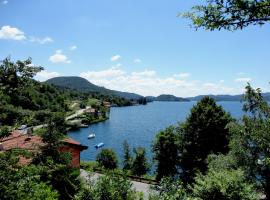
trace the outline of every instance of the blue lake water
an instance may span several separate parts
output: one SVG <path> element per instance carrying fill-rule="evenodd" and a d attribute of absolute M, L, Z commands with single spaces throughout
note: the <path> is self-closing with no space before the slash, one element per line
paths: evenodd
<path fill-rule="evenodd" d="M 69 132 L 68 135 L 72 138 L 88 146 L 88 149 L 81 153 L 81 160 L 95 160 L 96 156 L 100 149 L 96 150 L 93 145 L 101 142 L 105 143 L 104 148 L 112 148 L 117 154 L 120 159 L 122 155 L 122 144 L 124 140 L 127 140 L 131 147 L 145 147 L 150 158 L 151 156 L 151 146 L 156 134 L 160 131 L 171 125 L 175 125 L 180 122 L 183 122 L 189 114 L 192 107 L 197 102 L 155 102 L 142 106 L 118 107 L 111 108 L 110 115 L 110 119 L 104 122 L 92 125 L 87 128 L 82 128 L 78 130 Z M 242 104 L 239 102 L 218 102 L 219 105 L 222 105 L 225 110 L 231 113 L 234 118 L 238 119 L 243 115 L 242 108 Z M 91 131 L 97 135 L 94 139 L 87 139 L 87 138 Z"/>

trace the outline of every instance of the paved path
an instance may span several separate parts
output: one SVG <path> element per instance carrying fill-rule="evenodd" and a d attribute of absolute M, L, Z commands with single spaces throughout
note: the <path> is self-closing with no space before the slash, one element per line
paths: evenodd
<path fill-rule="evenodd" d="M 84 113 L 84 111 L 92 107 L 88 106 L 84 109 L 81 109 L 76 111 L 75 114 L 73 114 L 65 118 L 67 120 L 69 120 L 75 118 Z"/>
<path fill-rule="evenodd" d="M 84 111 L 92 107 L 88 106 L 84 109 L 81 109 L 76 111 L 75 114 L 73 114 L 65 118 L 66 121 L 71 119 L 75 118 L 84 113 Z M 47 124 L 40 124 L 42 125 L 34 126 L 33 129 L 34 131 L 42 128 L 48 126 Z M 81 121 L 81 120 L 73 120 L 72 123 L 82 122 Z"/>
<path fill-rule="evenodd" d="M 74 103 L 69 107 L 71 108 L 75 107 L 78 103 L 74 102 L 76 103 Z"/>
<path fill-rule="evenodd" d="M 138 192 L 142 192 L 144 195 L 144 199 L 148 199 L 149 192 L 150 190 L 150 186 L 152 186 L 148 184 L 135 181 L 131 181 L 133 189 L 134 189 Z M 91 182 L 95 182 L 101 175 L 102 177 L 102 174 L 96 173 L 90 173 L 82 169 L 80 171 L 80 176 L 84 179 Z"/>

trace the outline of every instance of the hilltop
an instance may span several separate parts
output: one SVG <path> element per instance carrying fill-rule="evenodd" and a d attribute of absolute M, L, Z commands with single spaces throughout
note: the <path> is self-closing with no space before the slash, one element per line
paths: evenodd
<path fill-rule="evenodd" d="M 163 94 L 156 97 L 152 96 L 148 96 L 145 98 L 149 101 L 173 101 L 182 102 L 191 101 L 189 100 L 184 98 L 173 96 L 175 95 Z"/>
<path fill-rule="evenodd" d="M 108 88 L 98 86 L 81 77 L 73 76 L 65 76 L 61 77 L 57 77 L 49 79 L 46 82 L 53 85 L 60 87 L 74 89 L 82 92 L 99 93 L 103 94 L 104 95 L 111 95 L 116 96 L 127 99 L 132 99 L 137 100 L 141 98 L 142 98 L 142 96 L 134 93 L 125 92 L 107 89 Z"/>

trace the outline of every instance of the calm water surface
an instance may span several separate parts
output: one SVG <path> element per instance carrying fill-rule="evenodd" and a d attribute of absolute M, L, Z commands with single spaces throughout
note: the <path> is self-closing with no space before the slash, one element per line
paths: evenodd
<path fill-rule="evenodd" d="M 69 132 L 68 135 L 72 138 L 88 146 L 88 149 L 82 152 L 81 157 L 82 160 L 95 160 L 96 155 L 100 150 L 95 150 L 94 145 L 100 142 L 106 143 L 105 144 L 104 148 L 113 148 L 120 158 L 122 155 L 122 144 L 124 140 L 127 140 L 132 148 L 140 146 L 146 148 L 149 156 L 151 156 L 151 145 L 153 140 L 158 132 L 171 125 L 175 125 L 179 122 L 183 122 L 189 114 L 192 107 L 197 102 L 154 102 L 143 106 L 119 107 L 111 108 L 110 119 L 104 122 L 92 125 L 87 128 L 83 128 L 79 130 Z M 223 106 L 226 111 L 230 112 L 233 117 L 238 119 L 243 115 L 241 102 L 219 102 L 218 104 Z M 94 139 L 87 139 L 87 138 L 91 131 L 97 135 Z"/>

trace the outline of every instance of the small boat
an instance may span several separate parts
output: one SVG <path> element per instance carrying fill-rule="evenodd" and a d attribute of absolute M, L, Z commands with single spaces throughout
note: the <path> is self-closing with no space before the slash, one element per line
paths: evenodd
<path fill-rule="evenodd" d="M 96 148 L 100 148 L 104 146 L 104 143 L 101 142 L 101 143 L 96 144 L 95 147 Z"/>
<path fill-rule="evenodd" d="M 88 136 L 88 140 L 89 139 L 95 138 L 95 134 L 89 134 Z"/>

